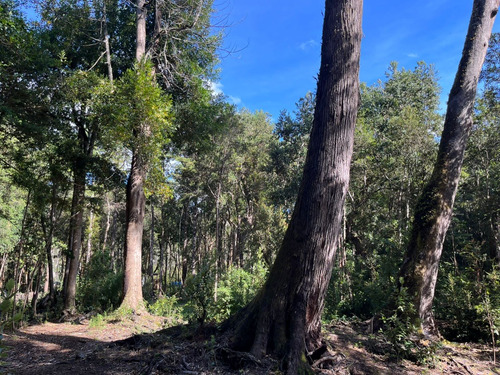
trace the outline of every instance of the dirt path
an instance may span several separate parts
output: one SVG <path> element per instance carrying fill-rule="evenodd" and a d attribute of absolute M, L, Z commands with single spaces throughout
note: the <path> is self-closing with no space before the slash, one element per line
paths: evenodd
<path fill-rule="evenodd" d="M 247 357 L 238 358 L 247 360 L 245 367 L 232 366 L 221 360 L 221 344 L 215 341 L 214 330 L 207 329 L 202 332 L 184 326 L 180 326 L 161 331 L 162 317 L 144 316 L 104 323 L 91 327 L 87 320 L 78 324 L 64 323 L 48 323 L 30 326 L 4 336 L 3 345 L 8 347 L 7 357 L 0 367 L 0 373 L 6 374 L 39 375 L 66 374 L 71 375 L 180 374 L 191 375 L 214 374 L 250 374 L 254 375 L 279 374 L 277 362 L 267 358 L 259 362 Z M 477 344 L 472 345 L 444 343 L 434 355 L 434 368 L 420 367 L 410 361 L 396 362 L 388 359 L 382 336 L 366 335 L 346 324 L 338 324 L 329 328 L 325 335 L 329 350 L 316 364 L 316 374 L 357 375 L 427 374 L 486 375 L 500 374 L 500 368 L 491 363 L 491 349 Z"/>
<path fill-rule="evenodd" d="M 149 317 L 136 322 L 132 321 L 118 322 L 114 324 L 103 324 L 96 327 L 90 327 L 88 321 L 84 321 L 79 324 L 65 323 L 46 323 L 27 327 L 19 330 L 14 333 L 4 334 L 3 344 L 8 348 L 7 357 L 0 371 L 6 374 L 48 374 L 69 374 L 73 375 L 106 374 L 132 374 L 140 371 L 142 360 L 141 353 L 118 347 L 112 343 L 131 337 L 136 333 L 157 331 L 161 328 L 161 319 L 154 317 Z"/>

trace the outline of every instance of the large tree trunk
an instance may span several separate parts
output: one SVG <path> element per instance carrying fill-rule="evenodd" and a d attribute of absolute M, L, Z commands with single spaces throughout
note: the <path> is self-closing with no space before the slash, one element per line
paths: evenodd
<path fill-rule="evenodd" d="M 133 152 L 131 171 L 127 184 L 126 205 L 126 225 L 125 262 L 123 296 L 122 306 L 128 308 L 135 310 L 141 310 L 143 306 L 142 283 L 142 246 L 143 226 L 145 207 L 145 199 L 143 186 L 145 174 L 143 166 L 137 152 Z"/>
<path fill-rule="evenodd" d="M 462 56 L 449 98 L 445 122 L 437 158 L 431 178 L 423 190 L 416 208 L 411 237 L 400 272 L 404 286 L 413 300 L 421 327 L 426 335 L 433 335 L 438 333 L 433 320 L 432 306 L 443 242 L 451 219 L 453 206 L 463 162 L 464 153 L 472 124 L 472 118 L 478 80 L 486 53 L 489 39 L 500 0 L 474 0 L 472 14 Z"/>
<path fill-rule="evenodd" d="M 234 346 L 240 350 L 249 350 L 258 358 L 269 352 L 283 358 L 283 367 L 288 374 L 306 372 L 309 368 L 306 355 L 321 347 L 321 331 L 320 320 L 342 223 L 344 201 L 348 186 L 355 124 L 359 100 L 359 64 L 361 37 L 362 0 L 326 0 L 323 31 L 322 58 L 317 90 L 317 99 L 313 126 L 301 186 L 293 214 L 280 249 L 267 281 L 254 300 L 235 316 L 228 321 L 226 325 L 235 327 Z"/>
<path fill-rule="evenodd" d="M 136 311 L 143 311 L 142 277 L 142 246 L 143 226 L 145 207 L 144 183 L 146 166 L 143 161 L 140 154 L 140 150 L 136 147 L 133 151 L 130 175 L 127 183 L 126 200 L 126 236 L 124 254 L 124 278 L 122 307 Z M 137 30 L 136 37 L 136 59 L 139 63 L 144 59 L 146 44 L 146 26 L 147 4 L 145 0 L 137 0 L 136 5 L 137 18 L 136 23 Z M 143 130 L 144 126 L 139 123 L 139 131 Z M 140 134 L 134 134 L 136 138 Z"/>

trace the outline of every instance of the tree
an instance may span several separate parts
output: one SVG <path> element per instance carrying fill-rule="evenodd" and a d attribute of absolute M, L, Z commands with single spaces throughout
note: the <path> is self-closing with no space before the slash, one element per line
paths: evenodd
<path fill-rule="evenodd" d="M 227 322 L 226 327 L 234 326 L 233 343 L 235 348 L 249 351 L 259 358 L 268 352 L 283 358 L 283 366 L 287 373 L 307 372 L 309 368 L 305 354 L 313 352 L 321 346 L 321 315 L 326 291 L 330 277 L 343 215 L 343 205 L 348 186 L 355 125 L 359 99 L 359 64 L 361 36 L 362 1 L 342 1 L 326 0 L 323 29 L 322 58 L 317 89 L 317 95 L 314 119 L 301 185 L 294 211 L 279 252 L 265 284 L 253 301 Z"/>
<path fill-rule="evenodd" d="M 133 127 L 133 138 L 138 142 L 131 145 L 132 157 L 130 173 L 127 184 L 126 215 L 125 265 L 123 306 L 134 309 L 142 307 L 141 269 L 142 265 L 141 257 L 143 226 L 145 205 L 144 184 L 154 153 L 147 153 L 148 145 L 158 145 L 158 139 L 153 138 L 155 123 L 159 124 L 166 120 L 160 106 L 149 101 L 151 105 L 148 109 L 148 92 L 141 92 L 141 86 L 147 91 L 148 87 L 155 93 L 152 98 L 160 99 L 155 74 L 159 73 L 162 84 L 174 98 L 184 96 L 200 87 L 200 83 L 203 77 L 208 74 L 215 60 L 214 52 L 218 42 L 218 36 L 209 36 L 209 26 L 212 1 L 203 0 L 189 1 L 169 1 L 157 0 L 151 3 L 144 0 L 137 0 L 136 5 L 136 59 L 138 79 L 137 85 L 130 80 L 137 95 L 135 100 L 129 96 L 129 102 L 136 111 Z M 148 35 L 148 6 L 154 6 L 152 33 Z M 154 68 L 146 62 L 149 60 L 153 62 Z M 192 42 L 192 47 L 186 47 L 187 42 Z M 128 91 L 123 91 L 124 96 L 128 97 Z M 143 105 L 137 106 L 136 100 Z"/>
<path fill-rule="evenodd" d="M 40 37 L 42 48 L 52 55 L 57 63 L 53 67 L 54 82 L 49 86 L 51 102 L 51 115 L 64 134 L 62 138 L 66 140 L 65 149 L 73 176 L 73 188 L 71 210 L 70 214 L 63 289 L 65 313 L 73 313 L 75 308 L 76 289 L 82 243 L 88 174 L 94 172 L 92 167 L 97 164 L 93 154 L 102 127 L 95 109 L 100 99 L 99 94 L 106 82 L 102 77 L 107 70 L 110 82 L 113 76 L 109 51 L 108 23 L 116 24 L 118 3 L 110 4 L 109 0 L 89 3 L 70 0 L 40 1 L 40 14 L 43 24 L 40 28 Z M 102 60 L 103 50 L 108 51 L 106 64 L 97 64 Z M 110 5 L 112 18 L 108 16 L 106 5 Z M 127 41 L 122 32 L 121 44 L 123 49 L 123 40 Z M 95 72 L 100 70 L 102 75 Z"/>
<path fill-rule="evenodd" d="M 363 319 L 368 319 L 384 310 L 396 287 L 394 280 L 402 261 L 402 248 L 407 242 L 411 217 L 418 195 L 422 189 L 424 180 L 431 172 L 437 150 L 436 135 L 443 120 L 437 111 L 439 104 L 439 88 L 433 67 L 420 61 L 412 70 L 398 68 L 394 61 L 386 74 L 386 79 L 370 86 L 361 83 L 361 103 L 357 118 L 349 190 L 345 208 L 343 243 L 339 248 L 323 318 L 327 320 L 336 316 L 355 315 Z"/>
<path fill-rule="evenodd" d="M 413 301 L 418 320 L 425 335 L 437 334 L 432 311 L 432 305 L 443 243 L 451 218 L 453 206 L 460 176 L 466 144 L 473 121 L 473 112 L 478 80 L 487 50 L 488 42 L 499 5 L 499 0 L 475 0 L 462 55 L 454 83 L 450 92 L 446 116 L 438 153 L 433 172 L 421 194 L 415 210 L 413 225 L 410 239 L 399 275 L 402 280 L 402 287 L 406 288 Z"/>
<path fill-rule="evenodd" d="M 89 167 L 99 130 L 99 122 L 95 112 L 95 101 L 100 99 L 96 94 L 103 81 L 95 74 L 83 72 L 77 72 L 67 79 L 64 92 L 70 119 L 77 129 L 77 140 L 70 157 L 72 158 L 73 190 L 69 228 L 68 253 L 66 261 L 66 269 L 63 288 L 64 298 L 64 308 L 68 313 L 73 313 L 75 309 L 76 290 L 82 244 L 83 224 L 84 220 L 86 181 Z"/>
<path fill-rule="evenodd" d="M 136 69 L 128 71 L 117 84 L 115 101 L 113 105 L 117 111 L 114 116 L 117 124 L 122 124 L 116 130 L 121 131 L 121 135 L 132 155 L 131 167 L 126 189 L 126 220 L 124 276 L 124 292 L 122 306 L 135 310 L 143 308 L 142 289 L 142 241 L 146 198 L 145 193 L 145 186 L 149 172 L 150 179 L 159 174 L 154 169 L 160 167 L 158 158 L 162 145 L 166 143 L 169 130 L 171 126 L 170 109 L 170 102 L 153 79 L 151 64 L 144 60 L 137 63 Z"/>

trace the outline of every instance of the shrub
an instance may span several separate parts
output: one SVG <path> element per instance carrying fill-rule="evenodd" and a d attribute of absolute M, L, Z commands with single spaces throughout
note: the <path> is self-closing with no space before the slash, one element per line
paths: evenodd
<path fill-rule="evenodd" d="M 217 301 L 214 303 L 211 316 L 217 321 L 223 321 L 243 307 L 254 297 L 265 281 L 267 270 L 262 262 L 257 262 L 254 266 L 251 272 L 240 268 L 232 267 L 222 276 L 217 292 Z"/>
<path fill-rule="evenodd" d="M 262 261 L 258 261 L 248 270 L 236 267 L 232 267 L 219 278 L 217 289 L 217 297 L 215 300 L 215 281 L 214 276 L 210 271 L 208 264 L 204 265 L 198 274 L 188 277 L 185 287 L 184 296 L 188 302 L 186 304 L 184 310 L 189 321 L 198 321 L 203 324 L 207 320 L 219 322 L 224 320 L 244 306 L 253 298 L 263 284 L 267 274 L 267 269 Z"/>
<path fill-rule="evenodd" d="M 114 273 L 110 266 L 112 263 L 110 255 L 105 252 L 96 252 L 93 256 L 88 267 L 85 277 L 79 281 L 77 297 L 77 306 L 84 311 L 98 311 L 102 312 L 110 310 L 119 306 L 122 294 L 123 272 Z"/>
<path fill-rule="evenodd" d="M 167 317 L 171 326 L 182 321 L 183 314 L 183 310 L 179 303 L 178 298 L 174 295 L 172 296 L 165 296 L 160 298 L 153 303 L 148 306 L 149 312 L 155 315 L 160 316 Z"/>

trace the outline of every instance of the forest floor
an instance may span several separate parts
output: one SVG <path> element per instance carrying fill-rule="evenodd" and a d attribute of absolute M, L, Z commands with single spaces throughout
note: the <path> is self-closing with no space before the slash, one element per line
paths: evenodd
<path fill-rule="evenodd" d="M 214 328 L 196 329 L 187 325 L 161 329 L 166 319 L 147 315 L 90 323 L 83 318 L 72 323 L 48 323 L 32 325 L 3 335 L 2 346 L 7 347 L 7 354 L 0 366 L 0 374 L 46 375 L 53 374 L 88 375 L 93 374 L 114 375 L 137 374 L 177 374 L 181 375 L 224 374 L 250 374 L 254 375 L 279 374 L 277 362 L 269 358 L 257 362 L 252 356 L 230 351 L 217 341 Z M 317 374 L 349 374 L 353 375 L 370 374 L 452 374 L 475 375 L 500 374 L 500 366 L 493 366 L 491 347 L 477 344 L 458 344 L 446 342 L 440 344 L 432 356 L 432 366 L 421 366 L 409 361 L 395 361 L 387 355 L 387 343 L 382 335 L 366 335 L 359 325 L 338 323 L 325 329 L 325 339 L 329 349 L 322 358 L 316 361 L 314 369 Z"/>

